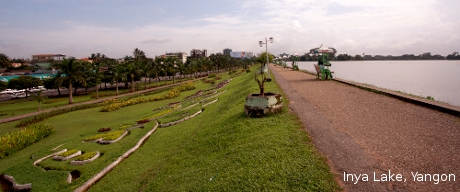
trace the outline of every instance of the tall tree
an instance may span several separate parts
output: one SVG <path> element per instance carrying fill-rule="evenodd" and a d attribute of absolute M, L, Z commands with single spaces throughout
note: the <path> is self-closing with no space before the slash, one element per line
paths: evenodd
<path fill-rule="evenodd" d="M 0 68 L 7 68 L 11 65 L 11 61 L 9 57 L 5 54 L 4 53 L 0 53 Z"/>
<path fill-rule="evenodd" d="M 83 85 L 86 85 L 86 81 L 83 77 L 84 70 L 83 72 L 83 65 L 79 62 L 73 57 L 71 57 L 67 59 L 66 58 L 62 61 L 56 64 L 55 63 L 55 67 L 59 69 L 59 74 L 60 72 L 61 76 L 57 78 L 57 82 L 60 87 L 63 83 L 68 83 L 69 99 L 69 104 L 73 104 L 72 89 L 72 83 L 79 83 Z"/>
<path fill-rule="evenodd" d="M 93 60 L 92 72 L 91 76 L 95 83 L 96 99 L 98 99 L 98 85 L 102 82 L 100 81 L 103 77 L 103 73 L 102 75 L 101 70 L 102 67 L 106 67 L 107 60 L 108 58 L 103 54 L 99 53 L 95 54 L 93 52 L 89 58 L 92 60 Z"/>

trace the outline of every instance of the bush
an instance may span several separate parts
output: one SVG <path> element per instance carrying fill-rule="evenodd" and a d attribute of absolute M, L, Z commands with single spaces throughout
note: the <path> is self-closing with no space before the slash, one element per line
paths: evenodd
<path fill-rule="evenodd" d="M 71 149 L 73 150 L 69 150 L 60 154 L 57 155 L 59 156 L 66 157 L 76 153 L 80 150 L 75 149 Z"/>
<path fill-rule="evenodd" d="M 93 152 L 85 153 L 81 155 L 76 157 L 74 160 L 77 161 L 83 161 L 88 160 L 95 156 L 98 153 L 95 151 Z"/>
<path fill-rule="evenodd" d="M 32 124 L 23 129 L 6 134 L 0 137 L 0 159 L 2 159 L 9 155 L 26 147 L 36 142 L 45 137 L 49 136 L 52 132 L 52 126 L 47 123 L 38 123 L 36 124 Z"/>
<path fill-rule="evenodd" d="M 216 74 L 210 74 L 209 73 L 208 78 L 212 78 L 216 77 Z"/>

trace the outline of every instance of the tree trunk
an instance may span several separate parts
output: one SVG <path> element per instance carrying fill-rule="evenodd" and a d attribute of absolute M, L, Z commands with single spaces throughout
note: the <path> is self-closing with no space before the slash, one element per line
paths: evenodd
<path fill-rule="evenodd" d="M 68 88 L 69 96 L 69 104 L 73 104 L 72 89 L 72 85 L 70 81 L 69 84 L 69 90 Z"/>
<path fill-rule="evenodd" d="M 118 96 L 119 95 L 118 86 L 118 81 L 116 81 L 116 95 Z"/>
<path fill-rule="evenodd" d="M 135 90 L 134 85 L 134 74 L 131 74 L 131 78 L 132 80 L 131 84 L 132 88 L 132 92 L 136 91 Z"/>
<path fill-rule="evenodd" d="M 96 92 L 96 99 L 100 98 L 98 96 L 98 85 L 95 86 Z"/>

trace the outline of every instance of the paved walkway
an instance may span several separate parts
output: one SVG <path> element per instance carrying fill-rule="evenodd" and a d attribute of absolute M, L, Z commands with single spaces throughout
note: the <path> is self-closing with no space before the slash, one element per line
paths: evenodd
<path fill-rule="evenodd" d="M 452 115 L 383 95 L 368 91 L 336 81 L 320 81 L 313 75 L 279 67 L 270 66 L 277 82 L 285 92 L 290 104 L 290 109 L 299 116 L 305 128 L 310 134 L 317 149 L 326 157 L 342 186 L 348 191 L 460 191 L 460 118 Z M 424 181 L 414 181 L 413 174 L 422 173 Z M 391 177 L 394 181 L 383 182 L 382 174 L 389 175 L 395 174 Z M 362 175 L 359 181 L 350 175 L 343 175 L 348 174 Z M 397 181 L 396 174 L 402 174 L 402 181 Z M 444 179 L 448 179 L 448 175 L 452 181 L 440 181 Z M 426 176 L 425 174 L 431 174 L 431 178 Z M 455 182 L 453 176 L 448 174 L 455 174 Z"/>

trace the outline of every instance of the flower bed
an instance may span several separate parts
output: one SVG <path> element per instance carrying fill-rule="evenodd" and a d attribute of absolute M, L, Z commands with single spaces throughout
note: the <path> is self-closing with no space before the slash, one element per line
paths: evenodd
<path fill-rule="evenodd" d="M 20 130 L 8 133 L 0 137 L 0 159 L 2 159 L 9 155 L 26 147 L 36 142 L 45 137 L 49 136 L 52 132 L 52 125 L 45 123 L 40 123 L 36 124 L 32 124 L 27 127 Z"/>
<path fill-rule="evenodd" d="M 74 157 L 81 155 L 81 151 L 74 149 L 72 149 L 57 155 L 58 156 L 54 156 L 53 159 L 56 160 L 65 161 Z"/>
<path fill-rule="evenodd" d="M 80 165 L 88 163 L 93 161 L 99 157 L 100 156 L 100 152 L 98 151 L 93 151 L 95 152 L 84 153 L 84 154 L 77 157 L 72 161 L 71 160 L 70 164 L 75 165 Z"/>
<path fill-rule="evenodd" d="M 82 140 L 85 141 L 91 141 L 100 143 L 100 141 L 108 141 L 115 140 L 119 138 L 128 132 L 125 130 L 117 130 L 115 131 L 114 131 L 103 133 L 88 137 Z"/>

